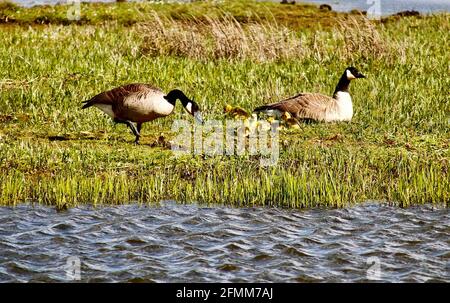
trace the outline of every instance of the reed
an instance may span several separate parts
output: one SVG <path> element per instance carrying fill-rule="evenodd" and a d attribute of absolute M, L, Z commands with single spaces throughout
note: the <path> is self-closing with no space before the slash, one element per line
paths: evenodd
<path fill-rule="evenodd" d="M 151 22 L 139 25 L 138 30 L 143 33 L 143 43 L 141 47 L 142 53 L 152 56 L 172 56 L 185 57 L 197 60 L 232 59 L 248 59 L 259 62 L 273 60 L 301 57 L 303 45 L 295 32 L 285 27 L 270 23 L 242 24 L 232 16 L 224 15 L 217 19 L 206 17 L 204 22 L 199 20 L 193 24 L 186 24 L 173 19 L 163 18 L 155 13 L 154 18 Z"/>
<path fill-rule="evenodd" d="M 235 17 L 225 14 L 219 16 L 213 19 L 207 16 L 201 19 L 194 19 L 187 23 L 171 18 L 161 16 L 154 12 L 151 21 L 137 25 L 138 30 L 143 36 L 141 51 L 144 55 L 153 56 L 169 56 L 184 57 L 197 60 L 210 60 L 225 59 L 240 60 L 247 59 L 255 62 L 276 61 L 291 59 L 313 60 L 332 55 L 342 60 L 353 61 L 364 61 L 376 59 L 391 60 L 403 55 L 403 45 L 393 40 L 387 35 L 383 35 L 377 27 L 376 23 L 363 16 L 351 16 L 343 20 L 337 21 L 337 27 L 335 31 L 304 34 L 286 26 L 278 24 L 276 20 L 266 21 L 261 21 L 257 23 L 240 23 Z"/>

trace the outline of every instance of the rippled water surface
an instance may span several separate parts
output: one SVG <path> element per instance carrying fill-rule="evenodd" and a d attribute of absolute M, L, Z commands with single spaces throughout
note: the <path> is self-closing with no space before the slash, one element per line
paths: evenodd
<path fill-rule="evenodd" d="M 434 209 L 430 207 L 417 207 L 404 209 L 376 204 L 365 204 L 361 206 L 337 210 L 290 210 L 259 208 L 238 208 L 187 206 L 166 201 L 157 207 L 145 207 L 136 205 L 96 208 L 82 207 L 60 212 L 48 207 L 23 205 L 14 208 L 0 207 L 0 281 L 67 281 L 67 261 L 79 258 L 81 266 L 81 281 L 211 282 L 243 282 L 364 281 L 379 278 L 383 281 L 450 281 L 450 213 L 448 209 Z"/>

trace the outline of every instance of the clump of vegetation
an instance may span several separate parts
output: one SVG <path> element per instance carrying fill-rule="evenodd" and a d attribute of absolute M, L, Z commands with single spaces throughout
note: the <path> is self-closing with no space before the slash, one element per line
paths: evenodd
<path fill-rule="evenodd" d="M 0 205 L 14 205 L 21 202 L 38 202 L 63 208 L 85 203 L 101 204 L 152 203 L 164 199 L 174 199 L 181 202 L 219 203 L 237 206 L 318 207 L 341 207 L 369 200 L 387 201 L 400 206 L 427 203 L 448 206 L 450 202 L 448 112 L 450 107 L 448 70 L 449 55 L 441 34 L 449 30 L 449 14 L 390 19 L 386 22 L 370 21 L 359 15 L 353 16 L 326 11 L 316 14 L 317 7 L 248 2 L 249 12 L 238 0 L 219 4 L 205 3 L 154 5 L 142 3 L 82 4 L 82 23 L 59 23 L 55 16 L 65 19 L 66 9 L 62 6 L 30 8 L 0 7 L 0 12 L 17 21 L 0 25 Z M 114 124 L 99 110 L 81 111 L 81 102 L 101 91 L 129 82 L 149 82 L 167 91 L 174 88 L 182 89 L 200 104 L 206 119 L 224 119 L 222 108 L 226 103 L 241 107 L 249 112 L 257 106 L 305 91 L 331 94 L 343 69 L 353 64 L 369 76 L 350 87 L 354 103 L 355 115 L 351 123 L 305 124 L 298 130 L 282 130 L 280 141 L 280 159 L 275 167 L 261 167 L 257 156 L 215 156 L 195 155 L 176 158 L 166 144 L 175 135 L 169 131 L 173 120 L 187 116 L 179 109 L 171 117 L 145 124 L 140 146 L 132 146 L 133 137 L 124 126 Z M 33 20 L 45 14 L 50 17 L 48 24 L 37 25 Z"/>
<path fill-rule="evenodd" d="M 389 37 L 383 37 L 377 28 L 376 24 L 362 16 L 347 18 L 345 22 L 341 21 L 337 22 L 338 26 L 335 31 L 310 34 L 301 33 L 282 25 L 277 24 L 276 20 L 253 23 L 240 23 L 232 16 L 224 15 L 215 19 L 206 16 L 201 20 L 192 20 L 188 23 L 171 18 L 161 17 L 155 12 L 151 21 L 139 25 L 138 30 L 143 34 L 143 42 L 141 48 L 143 54 L 153 56 L 172 56 L 185 57 L 198 60 L 229 59 L 248 59 L 259 62 L 275 60 L 294 59 L 313 59 L 328 55 L 333 52 L 335 56 L 349 61 L 359 59 L 366 60 L 376 58 L 391 59 L 399 56 L 403 46 L 394 41 L 389 41 Z"/>
<path fill-rule="evenodd" d="M 360 56 L 362 60 L 367 60 L 375 58 L 383 59 L 397 55 L 398 45 L 393 41 L 388 41 L 389 37 L 383 37 L 375 24 L 365 17 L 357 18 L 352 17 L 344 22 L 339 22 L 339 35 L 343 40 L 345 52 L 341 52 L 342 55 L 350 59 L 356 59 L 355 56 Z"/>
<path fill-rule="evenodd" d="M 279 26 L 268 23 L 261 23 L 241 24 L 232 16 L 223 16 L 215 20 L 206 16 L 204 21 L 199 20 L 195 23 L 187 24 L 174 19 L 162 18 L 156 14 L 151 22 L 139 26 L 139 30 L 142 32 L 144 40 L 142 46 L 142 53 L 154 56 L 164 55 L 169 56 L 187 57 L 198 60 L 221 59 L 249 59 L 257 61 L 263 61 L 296 57 L 302 53 L 302 45 L 301 41 L 295 32 L 283 26 Z"/>

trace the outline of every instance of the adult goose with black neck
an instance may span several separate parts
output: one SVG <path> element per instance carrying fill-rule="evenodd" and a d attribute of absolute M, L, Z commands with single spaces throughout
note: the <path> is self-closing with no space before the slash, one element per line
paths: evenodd
<path fill-rule="evenodd" d="M 258 107 L 253 112 L 262 112 L 273 113 L 277 115 L 281 115 L 285 112 L 289 112 L 294 119 L 303 119 L 327 122 L 342 121 L 351 121 L 353 114 L 353 106 L 351 97 L 348 90 L 350 81 L 357 78 L 365 78 L 365 76 L 352 66 L 345 69 L 336 87 L 332 97 L 317 93 L 301 93 L 293 97 L 278 102 Z"/>
<path fill-rule="evenodd" d="M 152 121 L 158 118 L 168 116 L 173 112 L 177 100 L 179 100 L 188 113 L 195 117 L 197 121 L 202 122 L 199 106 L 194 101 L 190 99 L 181 91 L 177 89 L 173 90 L 166 94 L 160 89 L 148 84 L 127 84 L 99 94 L 84 102 L 83 109 L 93 106 L 98 108 L 108 115 L 117 123 L 123 123 L 129 126 L 136 138 L 135 143 L 139 143 L 141 129 L 143 123 Z M 133 123 L 136 123 L 136 127 Z"/>

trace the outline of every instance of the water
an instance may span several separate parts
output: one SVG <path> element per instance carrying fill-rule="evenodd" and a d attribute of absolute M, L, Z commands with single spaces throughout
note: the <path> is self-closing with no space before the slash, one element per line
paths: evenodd
<path fill-rule="evenodd" d="M 159 282 L 265 282 L 348 281 L 361 282 L 379 278 L 383 281 L 409 281 L 413 282 L 434 281 L 450 282 L 450 210 L 427 207 L 416 207 L 405 209 L 376 204 L 370 204 L 339 210 L 290 210 L 262 208 L 238 208 L 187 206 L 166 202 L 157 207 L 145 207 L 134 205 L 98 208 L 82 207 L 59 212 L 47 207 L 22 205 L 15 208 L 0 207 L 0 282 L 31 281 L 67 281 L 67 263 L 79 259 L 81 266 L 80 281 L 134 282 L 138 281 Z"/>
<path fill-rule="evenodd" d="M 323 4 L 328 4 L 332 6 L 333 10 L 338 11 L 349 11 L 353 9 L 357 9 L 363 11 L 368 11 L 371 7 L 375 7 L 374 4 L 379 2 L 380 6 L 379 6 L 381 15 L 388 15 L 407 10 L 414 10 L 425 13 L 444 11 L 450 12 L 450 0 L 324 0 L 306 0 L 305 2 L 313 3 L 318 5 Z"/>
<path fill-rule="evenodd" d="M 306 0 L 302 2 L 308 2 L 316 4 L 330 4 L 335 11 L 349 11 L 353 9 L 365 10 L 367 12 L 374 2 L 380 1 L 380 10 L 381 15 L 388 15 L 407 10 L 416 10 L 423 13 L 427 13 L 441 11 L 450 11 L 450 0 L 372 0 Z M 72 3 L 76 0 L 10 0 L 12 1 L 28 7 L 30 6 L 44 4 L 67 3 Z M 84 2 L 114 2 L 114 0 L 81 0 Z M 278 0 L 273 0 L 276 2 L 281 2 Z"/>

